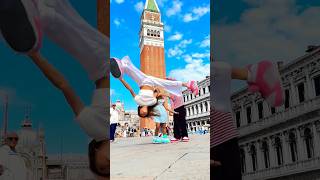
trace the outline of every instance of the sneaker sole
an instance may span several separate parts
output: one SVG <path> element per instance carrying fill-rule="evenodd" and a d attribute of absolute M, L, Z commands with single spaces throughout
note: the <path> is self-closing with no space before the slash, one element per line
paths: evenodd
<path fill-rule="evenodd" d="M 112 75 L 116 78 L 120 78 L 121 76 L 121 71 L 117 62 L 114 58 L 111 58 L 110 61 L 110 70 Z"/>
<path fill-rule="evenodd" d="M 12 49 L 18 52 L 26 53 L 34 49 L 37 45 L 38 39 L 35 27 L 30 20 L 27 12 L 21 0 L 2 0 L 0 3 L 0 7 L 2 7 L 0 11 L 0 27 L 2 34 L 4 38 Z"/>

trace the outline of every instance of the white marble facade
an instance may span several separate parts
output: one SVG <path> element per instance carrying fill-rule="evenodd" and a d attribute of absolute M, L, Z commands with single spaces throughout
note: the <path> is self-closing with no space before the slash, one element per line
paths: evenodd
<path fill-rule="evenodd" d="M 198 81 L 199 91 L 199 95 L 195 96 L 188 90 L 183 91 L 184 103 L 186 110 L 186 116 L 188 132 L 189 131 L 208 130 L 209 125 L 210 107 L 210 77 L 208 76 L 203 80 L 199 82 Z"/>
<path fill-rule="evenodd" d="M 245 88 L 233 94 L 232 98 L 234 114 L 234 118 L 237 124 L 240 135 L 239 142 L 241 157 L 242 171 L 244 180 L 259 179 L 306 179 L 311 180 L 320 179 L 320 47 L 316 47 L 304 55 L 284 65 L 279 65 L 285 91 L 285 104 L 277 108 L 270 108 L 266 102 L 261 99 L 259 95 L 248 93 Z"/>

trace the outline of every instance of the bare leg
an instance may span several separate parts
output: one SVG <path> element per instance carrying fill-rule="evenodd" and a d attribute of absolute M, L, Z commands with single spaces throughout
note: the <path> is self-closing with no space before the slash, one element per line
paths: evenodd
<path fill-rule="evenodd" d="M 160 128 L 160 123 L 156 123 L 156 125 L 155 134 L 153 135 L 158 136 Z"/>
<path fill-rule="evenodd" d="M 167 134 L 166 125 L 165 127 L 166 124 L 165 123 L 161 123 L 162 134 Z"/>

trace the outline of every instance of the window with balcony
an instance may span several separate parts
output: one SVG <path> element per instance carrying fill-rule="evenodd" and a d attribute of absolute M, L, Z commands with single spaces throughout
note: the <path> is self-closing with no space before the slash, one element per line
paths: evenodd
<path fill-rule="evenodd" d="M 289 143 L 291 158 L 292 162 L 296 162 L 297 160 L 297 145 L 296 138 L 295 134 L 291 132 L 289 135 Z"/>
<path fill-rule="evenodd" d="M 314 78 L 314 84 L 315 92 L 316 96 L 319 96 L 320 94 L 320 76 L 318 76 Z"/>
<path fill-rule="evenodd" d="M 274 114 L 275 114 L 276 110 L 274 107 L 271 107 L 271 113 Z"/>
<path fill-rule="evenodd" d="M 297 87 L 298 89 L 299 102 L 301 103 L 305 101 L 305 92 L 304 83 L 300 83 L 300 85 L 299 83 Z"/>
<path fill-rule="evenodd" d="M 236 121 L 237 127 L 240 127 L 241 125 L 241 115 L 240 111 L 237 111 L 236 114 Z"/>
<path fill-rule="evenodd" d="M 268 145 L 266 141 L 263 141 L 262 144 L 262 149 L 264 161 L 264 164 L 265 168 L 269 168 L 270 166 L 270 160 L 269 153 L 269 149 Z"/>
<path fill-rule="evenodd" d="M 246 112 L 247 122 L 249 125 L 252 121 L 252 117 L 251 108 L 250 106 L 246 108 Z"/>

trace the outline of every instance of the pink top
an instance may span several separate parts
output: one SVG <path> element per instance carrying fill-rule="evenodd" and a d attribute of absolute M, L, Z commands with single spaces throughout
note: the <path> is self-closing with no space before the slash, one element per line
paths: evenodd
<path fill-rule="evenodd" d="M 170 102 L 172 109 L 175 109 L 180 107 L 184 105 L 183 97 L 182 95 L 180 96 L 171 95 Z"/>

